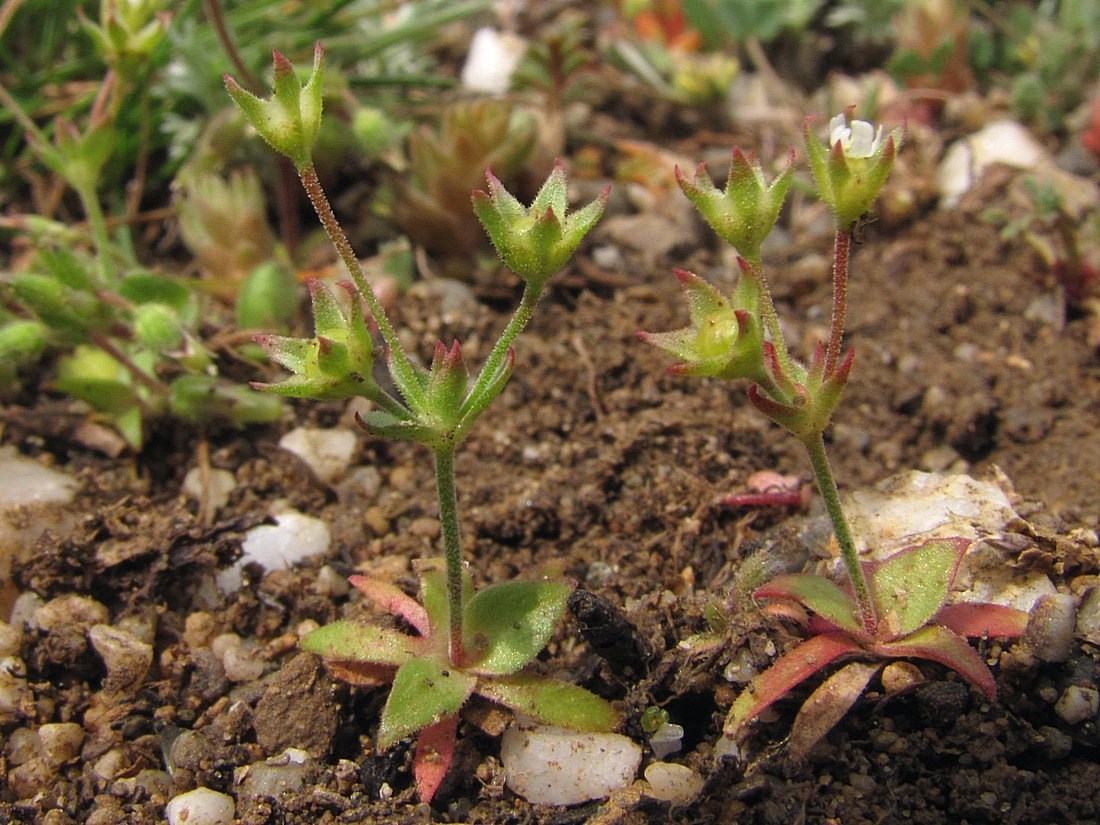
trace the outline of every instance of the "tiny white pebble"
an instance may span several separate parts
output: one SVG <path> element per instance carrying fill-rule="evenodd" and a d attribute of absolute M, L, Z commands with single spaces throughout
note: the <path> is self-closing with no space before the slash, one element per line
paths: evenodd
<path fill-rule="evenodd" d="M 168 803 L 166 810 L 168 825 L 232 825 L 235 814 L 235 803 L 231 797 L 204 787 L 200 787 L 172 798 Z"/>

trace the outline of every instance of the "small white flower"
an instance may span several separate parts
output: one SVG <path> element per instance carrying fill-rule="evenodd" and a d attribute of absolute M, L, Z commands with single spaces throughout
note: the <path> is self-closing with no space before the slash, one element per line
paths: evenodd
<path fill-rule="evenodd" d="M 852 158 L 869 158 L 877 152 L 882 142 L 882 126 L 878 125 L 877 132 L 871 123 L 859 120 L 853 120 L 849 126 L 845 113 L 841 113 L 833 117 L 829 122 L 830 138 L 829 145 L 833 146 L 839 141 L 846 156 Z"/>

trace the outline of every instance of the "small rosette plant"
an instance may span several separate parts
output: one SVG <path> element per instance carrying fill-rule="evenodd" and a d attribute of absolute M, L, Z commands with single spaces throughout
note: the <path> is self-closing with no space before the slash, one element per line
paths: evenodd
<path fill-rule="evenodd" d="M 578 686 L 522 670 L 543 650 L 562 617 L 573 583 L 562 581 L 513 581 L 490 585 L 473 594 L 469 575 L 464 569 L 461 583 L 465 594 L 460 645 L 448 634 L 451 625 L 445 559 L 428 559 L 416 563 L 421 586 L 419 603 L 391 584 L 362 576 L 352 577 L 351 582 L 377 607 L 405 620 L 417 635 L 354 621 L 338 621 L 304 636 L 301 647 L 322 657 L 334 675 L 354 685 L 392 684 L 377 733 L 378 748 L 385 750 L 408 736 L 418 736 L 413 768 L 419 794 L 427 802 L 434 796 L 452 761 L 460 710 L 474 694 L 545 724 L 587 731 L 609 731 L 618 724 L 618 714 L 609 704 Z"/>
<path fill-rule="evenodd" d="M 284 57 L 275 53 L 275 97 L 268 101 L 253 97 L 226 77 L 230 95 L 263 138 L 293 161 L 321 222 L 355 284 L 343 285 L 352 298 L 346 311 L 327 288 L 311 282 L 316 334 L 307 340 L 268 335 L 258 339 L 273 360 L 294 374 L 280 383 L 256 385 L 270 392 L 302 398 L 368 398 L 375 405 L 358 420 L 373 435 L 419 443 L 431 450 L 434 461 L 444 557 L 419 562 L 420 603 L 389 584 L 357 576 L 351 582 L 377 606 L 409 622 L 417 636 L 358 622 L 337 622 L 306 636 L 301 645 L 322 657 L 337 676 L 357 685 L 392 684 L 377 736 L 382 749 L 416 733 L 415 777 L 421 799 L 431 801 L 452 761 L 459 712 L 473 693 L 550 725 L 605 732 L 619 720 L 611 704 L 581 688 L 522 671 L 545 646 L 562 617 L 573 586 L 566 582 L 519 581 L 494 584 L 474 594 L 462 557 L 454 463 L 455 449 L 506 385 L 514 367 L 513 342 L 528 323 L 550 277 L 564 265 L 607 206 L 607 192 L 572 215 L 567 212 L 567 184 L 561 163 L 556 165 L 530 207 L 523 206 L 487 171 L 488 192 L 473 192 L 473 207 L 505 264 L 525 282 L 520 303 L 476 375 L 470 370 L 458 342 L 438 344 L 427 369 L 410 359 L 333 212 L 311 161 L 321 110 L 320 77 L 323 51 L 317 47 L 310 78 L 303 86 Z M 385 364 L 397 394 L 384 391 L 372 378 L 374 346 L 364 312 L 369 312 L 385 344 Z"/>
<path fill-rule="evenodd" d="M 793 152 L 784 171 L 769 185 L 758 159 L 735 149 L 725 191 L 717 189 L 701 166 L 690 181 L 676 170 L 680 187 L 717 234 L 737 250 L 741 278 L 729 297 L 692 275 L 677 272 L 688 301 L 690 324 L 672 333 L 639 333 L 642 338 L 675 356 L 681 362 L 670 368 L 679 374 L 749 380 L 748 400 L 759 411 L 799 439 L 805 447 L 836 538 L 847 579 L 843 587 L 818 574 L 780 576 L 755 592 L 756 597 L 780 600 L 767 608 L 774 613 L 804 617 L 809 637 L 755 678 L 734 702 L 724 728 L 726 737 L 740 741 L 756 715 L 806 680 L 842 657 L 858 659 L 831 676 L 808 700 L 792 732 L 792 752 L 801 756 L 844 715 L 888 658 L 924 658 L 953 668 L 991 699 L 996 692 L 991 671 L 965 640 L 969 635 L 1020 636 L 1028 615 L 994 605 L 945 605 L 968 539 L 948 538 L 909 547 L 876 566 L 862 563 L 841 503 L 823 437 L 852 371 L 854 352 L 842 356 L 850 249 L 857 221 L 871 208 L 891 169 L 904 133 L 899 128 L 884 139 L 880 129 L 841 114 L 832 119 L 827 145 L 810 134 L 808 118 L 803 132 L 817 193 L 836 217 L 832 316 L 828 341 L 817 344 L 806 366 L 792 358 L 779 325 L 760 254 L 761 245 L 776 223 L 790 182 Z"/>
<path fill-rule="evenodd" d="M 877 622 L 872 631 L 863 622 L 861 607 L 851 591 L 825 577 L 812 574 L 790 574 L 777 577 L 755 591 L 754 598 L 771 600 L 764 610 L 783 616 L 794 615 L 804 620 L 810 636 L 754 678 L 732 705 L 724 726 L 724 735 L 737 742 L 746 736 L 751 722 L 765 709 L 816 674 L 842 659 L 855 659 L 828 677 L 806 700 L 793 725 L 789 750 L 795 759 L 802 756 L 842 718 L 889 659 L 925 659 L 952 668 L 992 702 L 997 692 L 992 671 L 965 639 L 974 637 L 1017 638 L 1026 629 L 1028 613 L 1001 605 L 981 603 L 946 604 L 962 558 L 971 543 L 967 538 L 934 539 L 903 549 L 879 563 L 864 563 Z M 811 611 L 808 617 L 798 607 Z"/>

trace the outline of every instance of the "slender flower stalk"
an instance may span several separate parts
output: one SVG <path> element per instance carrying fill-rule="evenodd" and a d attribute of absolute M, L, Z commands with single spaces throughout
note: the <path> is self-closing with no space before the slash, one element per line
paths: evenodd
<path fill-rule="evenodd" d="M 809 457 L 816 483 L 828 513 L 841 554 L 841 558 L 852 585 L 864 630 L 873 636 L 876 631 L 878 622 L 870 590 L 849 525 L 840 502 L 839 493 L 824 444 L 823 435 L 819 432 L 802 440 Z"/>
<path fill-rule="evenodd" d="M 851 229 L 846 227 L 837 227 L 834 244 L 833 289 L 832 312 L 830 332 L 824 363 L 824 376 L 830 376 L 834 371 L 839 359 L 846 317 L 847 289 L 850 250 L 852 233 Z"/>
<path fill-rule="evenodd" d="M 444 549 L 449 613 L 449 655 L 452 662 L 459 664 L 464 663 L 464 597 L 462 583 L 463 571 L 453 446 L 435 448 L 434 452 L 437 492 Z"/>
<path fill-rule="evenodd" d="M 758 254 L 754 259 L 748 259 L 748 273 L 759 286 L 760 290 L 760 310 L 761 318 L 775 351 L 775 357 L 782 375 L 790 375 L 792 370 L 792 361 L 787 344 L 783 335 L 763 265 Z M 744 266 L 741 271 L 745 272 Z"/>
<path fill-rule="evenodd" d="M 364 273 L 350 242 L 336 217 L 317 175 L 314 165 L 310 163 L 299 170 L 300 179 L 311 203 L 330 240 L 361 294 L 388 348 L 395 380 L 404 394 L 414 396 L 405 398 L 412 406 L 419 408 L 423 406 L 423 395 L 418 393 L 420 385 L 413 367 L 386 313 Z"/>

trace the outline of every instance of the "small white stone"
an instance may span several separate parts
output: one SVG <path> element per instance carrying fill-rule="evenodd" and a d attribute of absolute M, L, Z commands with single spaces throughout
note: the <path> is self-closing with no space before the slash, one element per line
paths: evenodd
<path fill-rule="evenodd" d="M 103 690 L 109 693 L 124 692 L 137 687 L 143 680 L 151 665 L 153 657 L 152 646 L 140 640 L 130 633 L 105 624 L 98 624 L 89 629 L 88 636 L 93 646 L 102 659 L 107 670 L 107 674 L 103 681 Z"/>
<path fill-rule="evenodd" d="M 512 727 L 502 736 L 501 758 L 507 786 L 533 804 L 565 806 L 606 797 L 628 785 L 636 773 L 642 757 L 641 748 L 627 737 L 612 733 L 583 733 L 548 727 L 537 727 L 530 730 Z"/>
<path fill-rule="evenodd" d="M 237 798 L 242 801 L 262 797 L 279 797 L 282 793 L 298 791 L 304 786 L 306 772 L 312 767 L 312 759 L 307 752 L 300 749 L 291 748 L 276 756 L 263 762 L 250 765 L 237 773 Z"/>
<path fill-rule="evenodd" d="M 71 502 L 78 485 L 72 477 L 44 466 L 38 462 L 22 456 L 13 447 L 1 447 L 0 452 L 0 580 L 9 579 L 13 565 L 23 559 L 35 541 L 47 530 L 51 530 L 58 538 L 76 522 L 75 514 L 68 512 L 65 506 Z"/>
<path fill-rule="evenodd" d="M 645 768 L 644 775 L 650 787 L 650 795 L 656 799 L 676 805 L 687 804 L 697 797 L 704 785 L 704 778 L 687 766 L 666 762 L 654 762 Z"/>
<path fill-rule="evenodd" d="M 1032 608 L 1023 639 L 1026 649 L 1039 660 L 1046 662 L 1064 662 L 1068 660 L 1072 651 L 1074 630 L 1076 619 L 1076 607 L 1074 597 L 1068 594 L 1047 594 L 1039 597 Z"/>
<path fill-rule="evenodd" d="M 684 733 L 683 727 L 677 724 L 666 722 L 659 727 L 649 739 L 650 746 L 657 759 L 661 759 L 680 750 L 682 746 L 682 740 Z"/>
<path fill-rule="evenodd" d="M 1067 724 L 1077 724 L 1091 719 L 1095 719 L 1100 711 L 1100 691 L 1094 688 L 1073 685 L 1067 688 L 1055 704 L 1055 711 Z"/>
<path fill-rule="evenodd" d="M 508 91 L 512 76 L 526 49 L 526 42 L 516 34 L 485 27 L 477 30 L 472 39 L 461 77 L 462 86 L 470 91 L 488 94 L 502 94 Z"/>
<path fill-rule="evenodd" d="M 166 810 L 168 825 L 232 825 L 235 814 L 235 802 L 230 796 L 205 788 L 201 787 L 175 797 L 169 801 Z"/>
<path fill-rule="evenodd" d="M 190 498 L 197 501 L 201 501 L 205 493 L 207 502 L 212 512 L 222 509 L 228 502 L 230 494 L 237 488 L 237 482 L 233 473 L 223 469 L 211 468 L 208 472 L 208 482 L 205 491 L 203 487 L 203 473 L 199 467 L 192 467 L 185 476 L 182 485 L 182 492 Z"/>
<path fill-rule="evenodd" d="M 6 622 L 0 621 L 0 658 L 16 655 L 19 653 L 23 635 L 20 627 Z"/>
<path fill-rule="evenodd" d="M 11 507 L 34 504 L 64 504 L 72 501 L 77 485 L 74 478 L 44 466 L 36 461 L 20 456 L 13 447 L 2 447 L 0 451 L 0 511 L 5 511 Z"/>
<path fill-rule="evenodd" d="M 1076 619 L 1076 633 L 1091 644 L 1100 645 L 1100 586 L 1094 586 L 1084 593 Z"/>
<path fill-rule="evenodd" d="M 249 682 L 258 679 L 263 675 L 265 664 L 260 657 L 261 651 L 257 647 L 240 645 L 226 651 L 222 659 L 223 668 L 227 677 L 231 682 L 240 683 Z"/>
<path fill-rule="evenodd" d="M 22 659 L 12 656 L 0 658 L 0 724 L 8 724 L 20 718 L 22 701 L 28 689 L 26 677 L 27 673 L 25 665 Z"/>
<path fill-rule="evenodd" d="M 963 195 L 973 187 L 986 168 L 994 164 L 1002 164 L 1022 169 L 1032 169 L 1042 163 L 1047 154 L 1044 149 L 1025 127 L 1011 120 L 999 120 L 989 124 L 977 132 L 956 142 L 947 150 L 936 175 L 941 196 L 940 207 L 946 209 L 955 207 Z"/>
<path fill-rule="evenodd" d="M 240 588 L 242 581 L 241 570 L 246 563 L 257 562 L 267 571 L 284 569 L 312 556 L 326 552 L 331 540 L 328 526 L 321 520 L 293 510 L 289 510 L 275 516 L 277 525 L 261 525 L 248 531 L 242 544 L 243 555 L 234 566 L 223 571 L 217 577 L 217 585 L 224 592 L 233 592 Z"/>
<path fill-rule="evenodd" d="M 80 724 L 70 722 L 68 723 L 50 723 L 44 724 L 38 729 L 38 734 L 45 757 L 53 766 L 61 766 L 74 760 L 79 756 L 84 740 L 84 732 Z"/>
<path fill-rule="evenodd" d="M 108 623 L 110 613 L 104 605 L 90 598 L 73 594 L 66 594 L 53 599 L 43 604 L 35 610 L 31 626 L 46 632 L 71 628 L 83 629 L 95 625 Z"/>
<path fill-rule="evenodd" d="M 342 477 L 349 467 L 357 445 L 357 435 L 350 430 L 334 428 L 330 429 L 321 429 L 300 427 L 289 432 L 280 439 L 279 446 L 301 458 L 311 469 L 318 478 L 327 483 L 333 483 Z"/>

